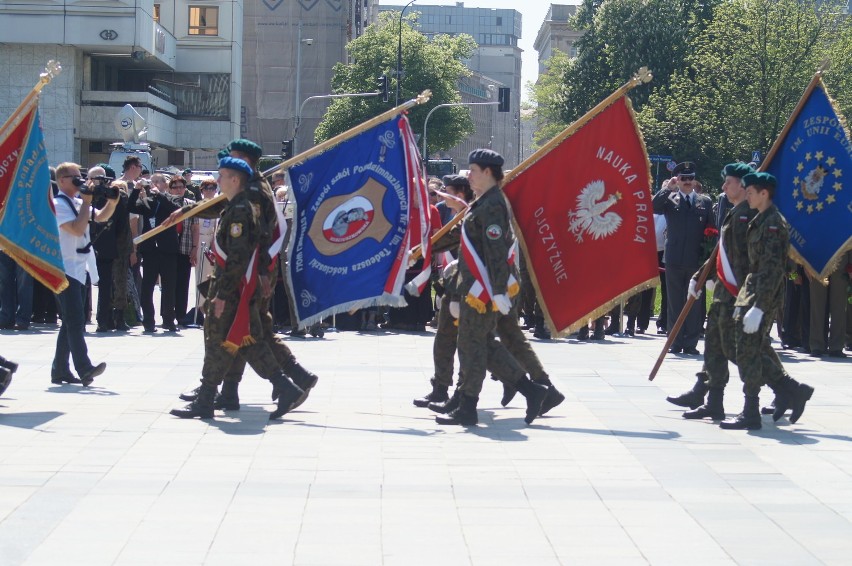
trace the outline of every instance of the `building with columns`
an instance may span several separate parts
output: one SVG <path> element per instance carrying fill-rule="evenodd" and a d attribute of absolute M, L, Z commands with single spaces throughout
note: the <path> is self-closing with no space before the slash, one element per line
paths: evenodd
<path fill-rule="evenodd" d="M 550 4 L 549 9 L 535 39 L 534 48 L 538 52 L 539 74 L 545 71 L 544 62 L 552 56 L 554 50 L 558 50 L 573 58 L 577 56 L 576 42 L 582 37 L 583 33 L 574 29 L 570 26 L 569 21 L 576 13 L 578 5 Z"/>
<path fill-rule="evenodd" d="M 64 71 L 42 91 L 40 103 L 42 124 L 49 161 L 53 164 L 69 160 L 87 164 L 107 160 L 112 142 L 121 141 L 114 125 L 118 111 L 129 102 L 146 121 L 155 167 L 195 165 L 197 155 L 216 151 L 240 133 L 243 0 L 175 0 L 167 3 L 148 0 L 0 0 L 0 114 L 8 116 L 32 87 L 49 59 L 59 60 Z"/>

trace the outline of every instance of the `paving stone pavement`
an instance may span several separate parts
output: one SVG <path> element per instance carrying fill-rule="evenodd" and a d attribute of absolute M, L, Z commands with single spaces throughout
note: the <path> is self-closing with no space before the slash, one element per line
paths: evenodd
<path fill-rule="evenodd" d="M 183 421 L 169 415 L 181 391 L 196 386 L 203 353 L 200 329 L 145 337 L 138 328 L 126 335 L 88 335 L 91 358 L 109 365 L 90 389 L 49 384 L 56 330 L 35 324 L 29 333 L 0 332 L 0 354 L 22 364 L 0 405 L 0 565 L 247 564 L 349 565 L 752 564 L 852 564 L 852 360 L 815 360 L 802 354 L 782 355 L 792 375 L 817 387 L 814 397 L 798 424 L 764 418 L 760 432 L 725 431 L 709 422 L 685 421 L 665 397 L 691 386 L 701 358 L 669 356 L 655 382 L 646 378 L 663 343 L 661 337 L 609 338 L 604 342 L 533 341 L 534 347 L 567 400 L 547 417 L 525 426 L 522 397 L 502 409 L 499 384 L 487 380 L 479 406 L 480 425 L 474 428 L 440 427 L 428 410 L 415 408 L 410 400 L 429 391 L 432 333 L 328 333 L 324 339 L 288 340 L 301 362 L 321 377 L 308 402 L 279 422 L 268 423 L 270 386 L 249 370 L 241 386 L 242 409 L 205 421 Z M 729 415 L 740 411 L 742 398 L 735 368 L 726 403 Z"/>

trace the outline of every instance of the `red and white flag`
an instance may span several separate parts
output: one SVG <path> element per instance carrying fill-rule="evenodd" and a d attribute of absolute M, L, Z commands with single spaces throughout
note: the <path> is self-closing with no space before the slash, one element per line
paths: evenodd
<path fill-rule="evenodd" d="M 647 153 L 628 98 L 622 96 L 559 142 L 508 182 L 503 189 L 512 207 L 517 230 L 542 310 L 552 332 L 571 332 L 590 319 L 603 315 L 619 302 L 640 291 L 656 285 L 659 277 L 650 189 L 652 181 Z"/>

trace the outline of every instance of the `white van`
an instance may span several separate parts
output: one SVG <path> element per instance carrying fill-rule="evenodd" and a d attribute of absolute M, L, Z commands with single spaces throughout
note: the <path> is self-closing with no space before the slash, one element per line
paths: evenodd
<path fill-rule="evenodd" d="M 132 156 L 139 157 L 143 168 L 153 172 L 152 161 L 150 150 L 150 145 L 146 143 L 119 142 L 111 144 L 112 150 L 109 160 L 109 164 L 115 171 L 118 176 L 122 174 L 124 161 L 127 157 Z"/>

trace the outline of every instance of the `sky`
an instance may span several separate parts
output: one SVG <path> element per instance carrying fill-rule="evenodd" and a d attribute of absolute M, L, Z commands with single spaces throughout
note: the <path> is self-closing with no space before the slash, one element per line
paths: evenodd
<path fill-rule="evenodd" d="M 523 50 L 522 61 L 522 86 L 529 81 L 535 82 L 538 74 L 538 62 L 537 53 L 533 47 L 536 36 L 543 22 L 551 3 L 560 4 L 576 4 L 578 0 L 556 0 L 552 2 L 545 0 L 463 0 L 464 6 L 468 8 L 485 8 L 514 9 L 522 14 L 522 37 L 518 46 Z M 422 5 L 456 5 L 456 0 L 417 0 L 413 6 Z M 397 0 L 391 1 L 383 0 L 381 3 L 404 3 Z M 525 88 L 524 88 L 523 100 L 529 99 Z"/>

